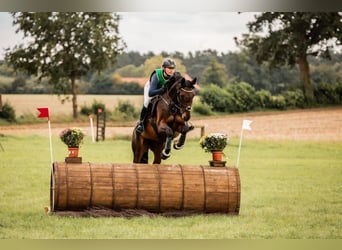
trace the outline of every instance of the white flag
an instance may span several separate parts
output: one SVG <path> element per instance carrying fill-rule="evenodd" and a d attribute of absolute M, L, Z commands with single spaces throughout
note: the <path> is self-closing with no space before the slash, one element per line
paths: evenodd
<path fill-rule="evenodd" d="M 253 122 L 250 120 L 243 120 L 242 130 L 243 129 L 248 130 L 252 130 L 250 126 L 250 124 Z"/>

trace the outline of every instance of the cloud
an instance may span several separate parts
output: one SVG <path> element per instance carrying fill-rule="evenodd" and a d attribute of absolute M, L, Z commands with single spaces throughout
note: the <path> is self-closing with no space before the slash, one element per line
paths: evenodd
<path fill-rule="evenodd" d="M 146 53 L 151 51 L 155 53 L 159 53 L 163 51 L 170 52 L 178 51 L 187 54 L 188 52 L 201 51 L 209 49 L 221 52 L 237 51 L 238 49 L 235 44 L 234 39 L 235 36 L 240 37 L 242 33 L 247 33 L 246 23 L 252 20 L 255 13 L 247 12 L 239 14 L 236 12 L 117 12 L 122 18 L 119 24 L 119 29 L 120 35 L 126 43 L 127 47 L 126 51 L 137 51 L 141 53 Z M 0 59 L 4 56 L 4 48 L 12 47 L 22 41 L 22 35 L 15 33 L 15 29 L 12 25 L 12 16 L 8 13 L 0 12 Z"/>
<path fill-rule="evenodd" d="M 162 51 L 171 52 L 177 51 L 185 53 L 192 51 L 211 49 L 221 52 L 235 51 L 239 48 L 235 47 L 234 37 L 247 32 L 246 22 L 253 20 L 254 13 L 249 12 L 240 14 L 236 12 L 201 12 L 197 13 L 185 12 L 176 13 L 170 12 L 124 12 L 119 14 L 123 17 L 120 23 L 120 34 L 126 42 L 128 51 L 138 51 L 145 52 L 152 51 L 158 53 Z"/>

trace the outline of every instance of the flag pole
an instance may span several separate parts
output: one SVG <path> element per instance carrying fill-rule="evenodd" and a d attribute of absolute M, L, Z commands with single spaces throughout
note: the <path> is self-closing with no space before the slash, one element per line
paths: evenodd
<path fill-rule="evenodd" d="M 51 123 L 50 121 L 49 110 L 48 108 L 37 108 L 37 109 L 40 113 L 39 112 L 38 118 L 47 118 L 48 120 L 48 132 L 49 138 L 50 154 L 51 168 L 50 166 L 51 172 L 51 188 L 50 192 L 52 193 L 52 197 L 50 205 L 51 205 L 50 209 L 47 209 L 47 214 L 49 211 L 53 211 L 54 207 L 54 191 L 51 191 L 54 189 L 55 185 L 53 175 L 53 157 L 52 142 Z"/>
<path fill-rule="evenodd" d="M 53 211 L 54 209 L 54 200 L 55 202 L 54 190 L 55 186 L 53 174 L 53 156 L 52 141 L 51 124 L 49 116 L 48 119 L 48 126 L 49 134 L 50 152 L 51 170 L 51 189 L 54 189 L 50 191 L 52 194 L 50 211 Z"/>
<path fill-rule="evenodd" d="M 48 119 L 48 126 L 49 136 L 50 152 L 50 156 L 51 166 L 53 163 L 53 155 L 52 151 L 53 153 L 52 144 L 52 139 L 51 126 L 50 119 Z"/>
<path fill-rule="evenodd" d="M 95 141 L 94 129 L 93 122 L 93 115 L 89 115 L 90 123 L 90 127 L 92 139 L 93 144 Z"/>
<path fill-rule="evenodd" d="M 240 159 L 240 155 L 242 142 L 243 134 L 243 130 L 252 130 L 250 126 L 250 124 L 253 122 L 250 120 L 243 120 L 242 127 L 241 126 L 240 140 L 239 144 L 237 160 L 236 167 L 238 168 L 239 163 Z"/>
<path fill-rule="evenodd" d="M 242 144 L 243 130 L 245 129 L 241 128 L 240 139 L 238 151 L 237 161 L 236 165 L 237 169 L 239 164 L 240 159 L 241 145 Z"/>

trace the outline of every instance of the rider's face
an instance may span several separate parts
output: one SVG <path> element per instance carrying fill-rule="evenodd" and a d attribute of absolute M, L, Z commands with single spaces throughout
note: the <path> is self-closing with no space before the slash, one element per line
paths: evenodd
<path fill-rule="evenodd" d="M 176 70 L 173 68 L 164 68 L 164 72 L 167 77 L 171 76 L 174 72 Z"/>

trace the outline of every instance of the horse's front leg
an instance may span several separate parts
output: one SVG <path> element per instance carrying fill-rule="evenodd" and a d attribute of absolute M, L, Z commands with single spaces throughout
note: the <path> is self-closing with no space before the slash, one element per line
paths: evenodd
<path fill-rule="evenodd" d="M 161 158 L 164 160 L 170 157 L 171 153 L 171 147 L 172 137 L 167 137 L 166 140 L 164 149 L 163 149 L 161 154 Z"/>
<path fill-rule="evenodd" d="M 159 127 L 159 133 L 161 136 L 165 136 L 165 146 L 161 153 L 161 158 L 164 160 L 171 156 L 171 144 L 173 137 L 173 130 L 166 124 L 161 124 Z"/>
<path fill-rule="evenodd" d="M 191 123 L 185 123 L 185 125 L 183 126 L 180 138 L 177 140 L 175 140 L 173 145 L 174 149 L 179 150 L 182 148 L 185 143 L 187 133 L 195 128 L 194 127 Z"/>

